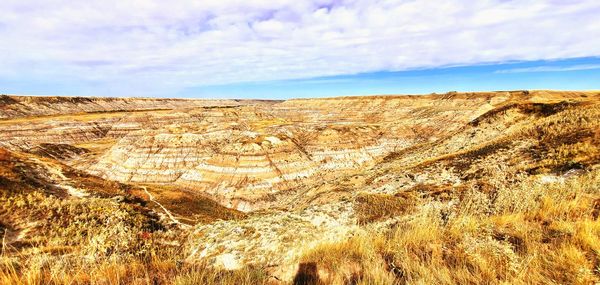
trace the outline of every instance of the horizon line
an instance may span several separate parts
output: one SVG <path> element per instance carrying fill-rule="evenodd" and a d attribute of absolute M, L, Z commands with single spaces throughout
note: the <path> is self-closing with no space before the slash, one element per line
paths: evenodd
<path fill-rule="evenodd" d="M 317 99 L 329 99 L 355 97 L 382 97 L 405 96 L 419 96 L 438 95 L 480 93 L 520 92 L 578 92 L 589 93 L 600 92 L 600 89 L 510 89 L 508 90 L 451 90 L 443 92 L 419 93 L 384 93 L 380 94 L 376 93 L 357 95 L 339 95 L 320 97 L 296 97 L 284 99 L 245 98 L 201 98 L 179 97 L 165 97 L 159 96 L 155 97 L 141 96 L 120 96 L 84 95 L 63 95 L 41 94 L 26 94 L 4 93 L 0 93 L 0 96 L 19 97 L 52 97 L 75 98 L 104 98 L 127 99 L 165 99 L 188 100 L 194 100 L 213 101 L 222 100 L 245 101 L 283 101 L 294 100 Z"/>

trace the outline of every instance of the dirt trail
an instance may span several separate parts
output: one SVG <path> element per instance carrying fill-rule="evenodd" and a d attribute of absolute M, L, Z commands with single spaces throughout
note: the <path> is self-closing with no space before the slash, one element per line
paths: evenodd
<path fill-rule="evenodd" d="M 68 184 L 71 179 L 65 176 L 62 171 L 59 167 L 53 167 L 50 165 L 37 158 L 31 158 L 31 160 L 44 167 L 48 172 L 48 174 L 56 176 L 56 177 L 61 180 L 54 184 L 55 186 L 66 190 L 69 195 L 79 198 L 84 198 L 90 195 L 83 190 L 75 187 Z"/>
<path fill-rule="evenodd" d="M 179 222 L 179 220 L 174 217 L 170 211 L 159 202 L 155 200 L 153 195 L 148 191 L 146 186 L 141 186 L 144 190 L 145 192 L 148 196 L 150 201 L 151 201 L 158 205 L 165 213 L 173 223 L 183 228 L 188 228 L 192 227 L 190 225 Z"/>

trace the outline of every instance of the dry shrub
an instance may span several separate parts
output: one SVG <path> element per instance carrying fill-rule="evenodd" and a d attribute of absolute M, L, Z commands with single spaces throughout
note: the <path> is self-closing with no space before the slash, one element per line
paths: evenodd
<path fill-rule="evenodd" d="M 414 207 L 416 200 L 415 195 L 411 192 L 404 192 L 394 195 L 361 193 L 355 198 L 355 206 L 354 208 L 356 212 L 359 224 L 365 224 L 391 217 L 403 215 L 411 211 Z"/>
<path fill-rule="evenodd" d="M 362 232 L 343 242 L 325 243 L 309 249 L 304 254 L 300 262 L 306 264 L 315 264 L 318 278 L 320 284 L 390 284 L 394 280 L 393 275 L 387 270 L 380 254 L 384 246 L 384 238 L 373 233 L 366 233 Z"/>

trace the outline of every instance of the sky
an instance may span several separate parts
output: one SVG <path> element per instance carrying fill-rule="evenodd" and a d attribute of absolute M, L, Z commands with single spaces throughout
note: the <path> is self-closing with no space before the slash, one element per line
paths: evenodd
<path fill-rule="evenodd" d="M 600 0 L 487 0 L 475 1 L 453 0 L 222 0 L 218 1 L 106 0 L 71 1 L 59 0 L 1 0 L 0 8 L 0 93 L 9 94 L 89 96 L 219 98 L 260 98 L 269 99 L 378 94 L 423 94 L 435 92 L 530 89 L 599 90 L 600 84 Z"/>

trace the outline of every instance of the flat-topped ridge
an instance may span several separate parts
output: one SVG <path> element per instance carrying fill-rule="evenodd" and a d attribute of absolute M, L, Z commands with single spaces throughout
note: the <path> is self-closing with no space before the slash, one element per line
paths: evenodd
<path fill-rule="evenodd" d="M 444 93 L 416 94 L 389 94 L 367 95 L 356 95 L 312 98 L 296 98 L 285 100 L 288 101 L 323 100 L 346 100 L 350 99 L 354 100 L 375 99 L 447 99 L 454 98 L 459 99 L 482 98 L 487 98 L 497 96 L 518 96 L 523 98 L 535 96 L 553 96 L 576 97 L 596 96 L 600 97 L 600 91 L 596 90 L 574 91 L 542 90 L 509 90 L 505 91 L 485 91 L 463 92 L 457 92 L 453 91 Z"/>
<path fill-rule="evenodd" d="M 174 99 L 152 98 L 126 98 L 104 97 L 71 97 L 49 96 L 26 96 L 0 95 L 0 119 L 12 119 L 28 117 L 63 115 L 87 113 L 149 110 L 168 109 L 181 109 L 199 107 L 230 106 L 237 106 L 251 103 L 225 99 L 208 100 L 202 99 Z"/>

